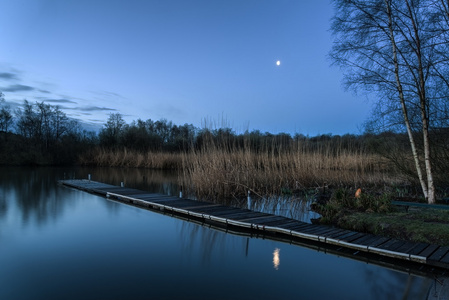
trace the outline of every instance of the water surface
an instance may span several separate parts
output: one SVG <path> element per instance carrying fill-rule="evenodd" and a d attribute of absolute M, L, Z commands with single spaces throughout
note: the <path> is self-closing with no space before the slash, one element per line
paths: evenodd
<path fill-rule="evenodd" d="M 84 178 L 89 173 L 101 174 L 99 170 L 51 168 L 39 169 L 15 168 L 0 168 L 0 299 L 276 299 L 425 299 L 433 279 L 412 275 L 370 264 L 280 242 L 230 234 L 190 222 L 108 200 L 95 195 L 58 185 L 57 180 L 75 173 Z M 167 191 L 176 185 L 173 174 L 164 179 L 164 174 L 135 170 L 135 178 L 145 176 L 149 181 L 137 187 L 153 191 Z M 117 185 L 122 179 L 116 178 L 113 171 L 103 169 L 102 178 L 92 178 Z M 131 176 L 127 176 L 128 186 L 132 185 Z"/>

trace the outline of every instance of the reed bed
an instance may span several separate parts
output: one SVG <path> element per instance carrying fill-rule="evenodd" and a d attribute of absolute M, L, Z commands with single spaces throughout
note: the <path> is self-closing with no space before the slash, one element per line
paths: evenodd
<path fill-rule="evenodd" d="M 154 169 L 179 170 L 182 166 L 183 153 L 173 153 L 158 151 L 151 151 L 144 153 L 136 151 L 132 151 L 125 149 L 113 150 L 101 148 L 96 148 L 78 158 L 81 165 L 89 165 L 113 167 L 121 167 L 144 168 Z"/>
<path fill-rule="evenodd" d="M 390 175 L 387 162 L 379 156 L 367 153 L 359 149 L 354 151 L 324 147 L 311 151 L 304 145 L 299 144 L 280 151 L 263 151 L 255 152 L 248 148 L 238 149 L 230 147 L 220 147 L 209 145 L 203 149 L 184 154 L 180 179 L 184 187 L 189 193 L 193 193 L 199 198 L 213 199 L 225 197 L 243 198 L 249 190 L 259 196 L 290 194 L 305 190 L 316 189 L 324 190 L 330 187 L 379 187 L 387 185 L 404 183 L 398 176 Z"/>
<path fill-rule="evenodd" d="M 324 145 L 312 149 L 305 143 L 297 142 L 283 148 L 273 145 L 264 149 L 255 150 L 248 145 L 236 147 L 232 145 L 215 144 L 211 141 L 206 143 L 199 149 L 195 149 L 182 153 L 152 152 L 142 153 L 125 149 L 111 150 L 100 148 L 95 149 L 80 158 L 80 164 L 113 167 L 125 167 L 178 170 L 178 182 L 187 194 L 203 199 L 242 198 L 250 191 L 253 195 L 261 197 L 287 195 L 313 189 L 321 191 L 341 187 L 360 188 L 358 187 L 370 188 L 405 184 L 405 180 L 390 170 L 387 161 L 378 155 L 368 153 L 361 148 L 351 149 L 337 148 L 333 145 Z"/>

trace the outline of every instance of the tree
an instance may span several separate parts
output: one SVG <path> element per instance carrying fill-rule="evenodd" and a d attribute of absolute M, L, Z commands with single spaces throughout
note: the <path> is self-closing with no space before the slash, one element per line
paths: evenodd
<path fill-rule="evenodd" d="M 4 131 L 4 140 L 7 141 L 7 136 L 9 129 L 12 124 L 13 120 L 10 107 L 9 105 L 5 104 L 4 94 L 0 92 L 0 131 Z"/>
<path fill-rule="evenodd" d="M 373 92 L 379 97 L 377 117 L 386 121 L 385 125 L 398 125 L 398 118 L 402 118 L 403 127 L 407 133 L 418 179 L 425 197 L 429 203 L 435 203 L 435 190 L 432 169 L 429 130 L 441 122 L 440 108 L 447 106 L 449 86 L 441 90 L 441 81 L 447 79 L 448 61 L 446 52 L 441 49 L 447 49 L 447 25 L 444 13 L 445 1 L 441 0 L 334 0 L 336 11 L 332 26 L 335 42 L 330 55 L 334 63 L 344 68 L 346 72 L 344 80 L 348 88 Z M 417 134 L 421 135 L 421 145 L 417 144 Z M 429 16 L 440 21 L 430 23 Z"/>
<path fill-rule="evenodd" d="M 35 139 L 38 133 L 37 127 L 38 120 L 36 112 L 34 111 L 33 104 L 25 100 L 24 100 L 22 109 L 18 108 L 15 112 L 17 120 L 16 126 L 18 133 L 27 139 Z"/>
<path fill-rule="evenodd" d="M 111 113 L 106 123 L 99 133 L 100 142 L 104 145 L 110 147 L 115 147 L 119 145 L 120 137 L 124 128 L 126 124 L 122 117 L 121 113 Z"/>

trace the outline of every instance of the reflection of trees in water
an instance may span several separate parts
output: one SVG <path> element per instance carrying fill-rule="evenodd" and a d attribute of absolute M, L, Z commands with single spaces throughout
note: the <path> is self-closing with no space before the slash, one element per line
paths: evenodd
<path fill-rule="evenodd" d="M 92 180 L 106 183 L 118 186 L 123 182 L 127 187 L 134 188 L 154 193 L 160 193 L 168 195 L 178 195 L 179 191 L 177 173 L 173 171 L 132 168 L 91 168 L 85 167 L 75 170 L 76 174 L 69 177 L 75 177 L 78 179 L 87 179 L 90 173 Z"/>
<path fill-rule="evenodd" d="M 365 269 L 366 281 L 366 287 L 370 289 L 370 293 L 374 299 L 397 299 L 399 295 L 403 299 L 425 299 L 428 291 L 432 282 L 430 278 L 426 278 L 400 272 L 391 270 L 386 268 L 372 268 L 367 265 L 362 265 Z"/>
<path fill-rule="evenodd" d="M 3 220 L 5 219 L 8 209 L 6 198 L 7 195 L 5 190 L 3 188 L 3 184 L 1 184 L 0 187 L 0 239 L 2 234 L 2 228 L 5 227 L 1 225 L 2 221 Z"/>
<path fill-rule="evenodd" d="M 1 191 L 3 200 L 10 205 L 15 202 L 18 209 L 18 212 L 24 225 L 28 224 L 31 220 L 35 220 L 36 224 L 40 225 L 49 220 L 56 220 L 69 202 L 63 200 L 60 191 L 57 187 L 57 180 L 62 177 L 63 170 L 59 168 L 17 168 L 12 167 L 8 168 L 1 168 L 0 173 Z"/>
<path fill-rule="evenodd" d="M 230 239 L 228 235 L 220 231 L 188 222 L 180 222 L 179 234 L 181 241 L 183 252 L 188 254 L 186 257 L 196 256 L 201 258 L 201 262 L 206 265 L 210 263 L 212 259 L 221 259 L 225 260 L 226 253 L 229 253 L 229 248 L 241 249 L 242 253 L 246 253 L 248 246 L 245 239 Z"/>
<path fill-rule="evenodd" d="M 0 192 L 0 218 L 3 218 L 6 214 L 8 208 L 6 200 L 6 191 L 3 189 L 1 189 Z"/>
<path fill-rule="evenodd" d="M 430 287 L 428 291 L 427 297 L 426 299 L 430 300 L 445 299 L 449 299 L 449 277 L 437 277 L 439 278 L 434 278 Z"/>

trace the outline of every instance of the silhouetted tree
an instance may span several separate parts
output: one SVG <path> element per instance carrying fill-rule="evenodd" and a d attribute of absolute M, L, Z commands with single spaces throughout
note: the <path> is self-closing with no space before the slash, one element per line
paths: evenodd
<path fill-rule="evenodd" d="M 123 119 L 121 113 L 111 113 L 106 123 L 99 133 L 100 143 L 104 146 L 111 147 L 115 147 L 119 145 L 120 137 L 126 123 Z"/>
<path fill-rule="evenodd" d="M 2 92 L 0 92 L 0 129 L 4 134 L 4 141 L 6 142 L 7 140 L 8 132 L 13 122 L 13 119 L 10 106 L 5 103 L 5 101 L 4 96 Z"/>

